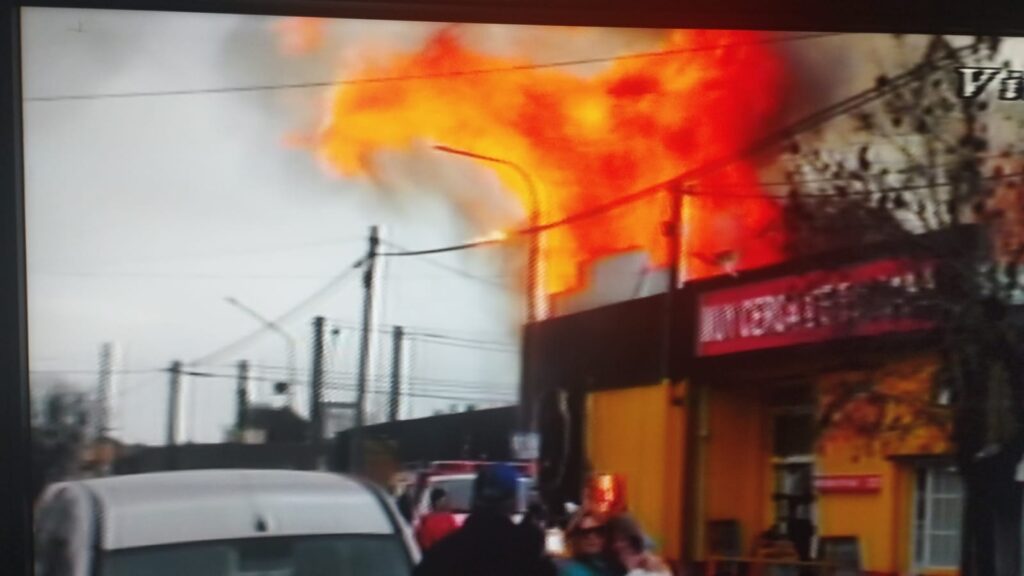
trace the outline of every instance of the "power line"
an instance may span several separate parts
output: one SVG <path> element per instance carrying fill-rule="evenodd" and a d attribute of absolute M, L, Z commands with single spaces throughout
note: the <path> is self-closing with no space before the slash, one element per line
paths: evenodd
<path fill-rule="evenodd" d="M 502 346 L 515 346 L 516 342 L 509 340 L 494 340 L 480 337 L 472 332 L 462 332 L 463 336 L 457 336 L 450 334 L 442 334 L 437 330 L 447 330 L 446 328 L 411 326 L 401 324 L 407 336 L 412 335 L 479 343 L 490 343 Z M 331 318 L 331 323 L 336 326 L 361 331 L 361 327 L 347 320 Z M 399 325 L 383 323 L 371 329 L 380 333 L 391 334 L 393 329 Z M 493 333 L 488 336 L 497 337 Z"/>
<path fill-rule="evenodd" d="M 576 213 L 554 222 L 533 227 L 520 229 L 513 233 L 517 235 L 534 234 L 569 224 L 598 215 L 610 210 L 645 198 L 652 193 L 660 191 L 659 187 L 648 188 L 594 208 Z M 808 194 L 802 195 L 801 199 L 807 200 L 837 198 L 841 199 L 876 196 L 908 192 L 927 191 L 937 188 L 955 186 L 956 182 L 942 182 L 921 185 L 880 188 L 876 190 Z M 788 200 L 789 195 L 761 193 L 752 193 L 696 192 L 690 190 L 683 193 L 688 197 L 709 198 L 744 198 L 760 200 Z M 381 256 L 413 256 L 470 249 L 505 241 L 489 239 L 433 249 L 395 253 L 382 253 Z M 996 181 L 1024 177 L 1024 172 L 1016 172 L 996 176 L 982 177 L 982 181 Z M 795 186 L 800 183 L 783 183 L 768 183 L 772 186 Z M 861 183 L 856 180 L 849 178 L 840 181 L 851 183 Z M 760 184 L 751 184 L 752 189 Z"/>
<path fill-rule="evenodd" d="M 234 279 L 257 280 L 278 280 L 299 279 L 308 280 L 329 278 L 329 276 L 319 275 L 251 275 L 241 274 L 237 275 L 231 274 L 216 275 L 210 274 L 155 274 L 133 273 L 124 274 L 114 273 L 109 274 L 99 273 L 77 273 L 71 272 L 67 273 L 55 272 L 29 272 L 29 276 L 40 276 L 105 279 L 131 278 L 138 279 L 156 279 L 160 280 L 175 279 L 221 280 Z"/>
<path fill-rule="evenodd" d="M 485 380 L 468 380 L 442 377 L 418 376 L 410 376 L 411 380 L 420 383 L 424 383 L 436 389 L 492 390 L 495 388 L 516 386 L 514 382 L 500 382 Z M 331 388 L 341 390 L 346 389 L 350 386 L 339 381 L 355 378 L 355 372 L 344 370 L 330 370 L 325 372 L 325 376 L 331 376 L 336 377 L 339 383 Z M 280 374 L 287 372 L 287 367 L 264 365 L 253 365 L 261 371 Z M 379 373 L 372 379 L 379 383 L 386 383 L 390 374 L 384 373 Z M 261 376 L 256 375 L 252 378 L 261 378 L 268 381 L 277 381 L 273 375 Z M 203 373 L 200 375 L 207 375 L 212 373 Z"/>
<path fill-rule="evenodd" d="M 426 343 L 431 343 L 435 345 L 463 350 L 473 350 L 483 352 L 497 353 L 511 355 L 518 355 L 518 350 L 502 347 L 475 344 L 452 341 L 421 339 L 420 341 Z"/>
<path fill-rule="evenodd" d="M 457 401 L 490 400 L 496 401 L 510 399 L 513 397 L 495 396 L 484 397 L 479 395 L 459 396 L 454 396 L 438 394 L 427 394 L 407 392 L 400 392 L 403 396 L 439 399 Z M 187 376 L 195 378 L 205 378 L 219 380 L 236 380 L 237 374 L 222 374 L 192 370 L 182 371 L 182 376 Z M 276 382 L 276 379 L 268 378 L 256 375 L 250 377 L 250 381 Z M 388 390 L 385 388 L 371 388 L 370 391 L 379 394 L 385 394 Z M 355 390 L 355 386 L 340 386 L 335 389 L 342 390 L 351 391 Z"/>
<path fill-rule="evenodd" d="M 737 189 L 755 189 L 777 187 L 793 187 L 817 184 L 842 183 L 862 184 L 865 180 L 847 175 L 842 176 L 787 180 L 783 181 L 759 181 L 752 184 L 734 185 L 717 185 L 716 189 L 726 190 Z M 930 167 L 922 165 L 908 165 L 905 161 L 886 163 L 874 161 L 870 163 L 875 166 L 882 166 L 886 173 L 873 175 L 878 177 L 902 175 L 908 174 L 913 175 L 929 173 L 937 173 L 948 169 L 957 167 L 960 163 L 956 162 L 951 162 Z M 980 159 L 1001 159 L 1000 155 L 977 155 L 973 157 Z M 885 166 L 899 166 L 892 170 L 888 170 Z M 709 193 L 710 196 L 717 196 L 719 193 Z"/>
<path fill-rule="evenodd" d="M 841 35 L 837 33 L 813 33 L 775 38 L 696 47 L 644 52 L 614 56 L 556 61 L 552 62 L 430 73 L 377 77 L 358 78 L 346 80 L 274 84 L 197 89 L 108 93 L 30 97 L 24 98 L 25 102 L 45 102 L 133 98 L 212 94 L 239 93 L 374 84 L 455 78 L 576 66 L 630 60 L 664 57 L 742 47 L 776 44 L 822 38 Z"/>
<path fill-rule="evenodd" d="M 920 76 L 933 71 L 955 56 L 977 49 L 977 43 L 953 50 L 944 58 L 921 63 L 902 74 L 890 79 L 885 83 L 860 92 L 810 114 L 753 142 L 737 152 L 723 156 L 659 182 L 599 205 L 550 222 L 515 230 L 510 234 L 520 236 L 540 233 L 604 214 L 661 192 L 671 186 L 678 186 L 686 182 L 715 172 L 743 158 L 754 155 L 797 135 L 817 127 L 839 116 L 860 108 L 918 80 Z M 458 251 L 504 242 L 508 239 L 504 236 L 431 249 L 385 253 L 379 255 L 397 257 L 426 255 Z M 763 194 L 753 195 L 725 195 L 718 193 L 697 193 L 686 191 L 687 196 L 752 197 L 771 200 L 771 196 Z"/>
<path fill-rule="evenodd" d="M 114 264 L 151 264 L 155 262 L 175 262 L 183 260 L 194 261 L 203 261 L 237 257 L 256 256 L 278 253 L 292 252 L 317 247 L 336 247 L 342 244 L 347 244 L 359 241 L 366 241 L 362 238 L 353 236 L 326 238 L 325 239 L 293 244 L 278 244 L 274 246 L 268 246 L 239 249 L 219 250 L 214 253 L 208 251 L 201 253 L 196 252 L 191 254 L 178 254 L 140 259 L 119 260 Z"/>
<path fill-rule="evenodd" d="M 723 156 L 670 178 L 603 204 L 548 223 L 522 229 L 514 232 L 519 235 L 534 234 L 600 215 L 657 193 L 671 186 L 678 186 L 686 182 L 715 172 L 742 158 L 754 155 L 780 143 L 800 133 L 813 129 L 830 120 L 866 105 L 896 90 L 917 80 L 919 76 L 931 71 L 941 63 L 937 61 L 929 61 L 918 65 L 883 84 L 856 94 L 808 115 L 789 125 L 760 138 L 736 153 Z M 955 55 L 977 48 L 976 44 L 951 51 Z"/>
<path fill-rule="evenodd" d="M 482 283 L 499 289 L 512 290 L 510 286 L 497 281 L 475 275 L 469 272 L 456 267 L 447 265 L 430 258 L 421 258 L 415 261 L 421 262 L 464 278 Z M 385 240 L 381 242 L 388 245 L 394 249 L 403 252 L 411 252 L 412 250 L 401 245 Z"/>
<path fill-rule="evenodd" d="M 932 190 L 936 188 L 944 188 L 957 185 L 957 182 L 944 182 L 881 188 L 872 190 L 806 194 L 799 196 L 803 200 L 812 200 L 820 198 L 846 198 L 876 196 L 891 194 Z M 787 199 L 789 195 L 743 194 L 727 194 L 712 193 L 708 194 L 687 194 L 695 196 L 738 198 Z M 996 181 L 1024 177 L 1024 171 L 999 175 L 980 177 L 980 181 Z M 860 183 L 856 181 L 848 179 L 847 182 Z"/>
<path fill-rule="evenodd" d="M 438 340 L 463 343 L 489 345 L 509 349 L 517 349 L 518 345 L 513 342 L 506 342 L 453 336 L 423 331 L 413 329 L 405 331 L 408 336 L 415 336 L 427 340 Z"/>
<path fill-rule="evenodd" d="M 377 256 L 388 257 L 423 256 L 458 251 L 490 245 L 502 244 L 508 239 L 503 236 L 467 242 L 462 244 L 446 246 L 432 249 L 414 250 L 405 250 L 390 252 L 380 252 Z"/>
<path fill-rule="evenodd" d="M 78 374 L 97 375 L 99 371 L 96 369 L 30 369 L 28 373 L 63 374 Z M 124 369 L 111 371 L 111 374 L 118 375 L 141 374 L 152 374 L 166 372 L 167 369 L 153 368 L 155 369 Z"/>
<path fill-rule="evenodd" d="M 348 279 L 354 271 L 358 269 L 365 261 L 365 257 L 361 257 L 344 269 L 322 287 L 292 307 L 284 313 L 273 319 L 271 324 L 264 325 L 244 336 L 190 363 L 190 365 L 201 365 L 230 352 L 238 349 L 249 343 L 253 339 L 266 331 L 269 325 L 281 325 L 288 321 L 291 317 L 300 312 L 307 306 L 334 290 Z"/>

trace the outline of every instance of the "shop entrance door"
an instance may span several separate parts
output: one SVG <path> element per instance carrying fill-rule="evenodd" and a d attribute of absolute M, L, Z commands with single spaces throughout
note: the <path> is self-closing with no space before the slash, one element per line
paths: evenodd
<path fill-rule="evenodd" d="M 793 544 L 802 561 L 808 561 L 814 557 L 816 548 L 817 516 L 814 489 L 814 451 L 815 409 L 809 387 L 802 386 L 791 389 L 789 394 L 781 394 L 780 399 L 785 398 L 789 402 L 774 409 L 772 418 L 774 445 L 773 454 L 775 524 L 774 529 Z"/>
<path fill-rule="evenodd" d="M 815 510 L 813 488 L 813 464 L 789 458 L 775 464 L 775 528 L 781 535 L 792 542 L 801 560 L 806 561 L 812 559 L 816 529 Z"/>

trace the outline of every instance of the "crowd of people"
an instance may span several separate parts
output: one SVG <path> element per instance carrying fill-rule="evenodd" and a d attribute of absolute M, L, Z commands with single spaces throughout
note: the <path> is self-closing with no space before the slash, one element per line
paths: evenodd
<path fill-rule="evenodd" d="M 418 521 L 417 538 L 424 554 L 414 572 L 414 576 L 671 576 L 672 572 L 663 560 L 654 555 L 638 523 L 625 513 L 606 516 L 584 506 L 574 514 L 566 526 L 567 554 L 563 557 L 550 555 L 546 547 L 547 518 L 542 505 L 534 503 L 518 523 L 513 520 L 516 506 L 518 472 L 509 466 L 494 464 L 483 467 L 477 474 L 473 488 L 472 511 L 460 527 L 447 507 L 444 490 L 434 490 L 430 495 L 431 511 Z"/>

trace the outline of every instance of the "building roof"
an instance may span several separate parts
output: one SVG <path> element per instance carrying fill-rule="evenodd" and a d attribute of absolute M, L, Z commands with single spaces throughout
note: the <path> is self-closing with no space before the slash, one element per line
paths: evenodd
<path fill-rule="evenodd" d="M 99 544 L 105 549 L 119 549 L 194 541 L 322 534 L 388 534 L 394 532 L 394 527 L 378 499 L 364 486 L 346 477 L 325 473 L 271 470 L 203 470 L 184 472 L 168 472 L 87 480 L 75 483 L 91 495 L 93 514 L 99 514 L 102 533 Z"/>
<path fill-rule="evenodd" d="M 248 425 L 261 428 L 276 424 L 285 423 L 293 424 L 298 423 L 305 425 L 308 421 L 300 416 L 290 407 L 277 407 L 256 405 L 249 408 L 247 413 Z"/>
<path fill-rule="evenodd" d="M 309 424 L 307 420 L 296 414 L 292 408 L 286 407 L 277 408 L 268 406 L 254 406 L 248 409 L 246 417 L 246 428 L 252 430 L 261 430 L 266 432 L 268 442 L 302 441 L 308 434 Z"/>

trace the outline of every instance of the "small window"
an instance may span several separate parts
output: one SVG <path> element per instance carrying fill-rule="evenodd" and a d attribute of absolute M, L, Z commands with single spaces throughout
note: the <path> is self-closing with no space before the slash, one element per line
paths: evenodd
<path fill-rule="evenodd" d="M 954 568 L 960 564 L 961 528 L 963 504 L 963 490 L 960 478 L 955 471 L 947 467 L 927 467 L 918 469 L 916 503 L 914 517 L 915 531 L 914 548 L 916 564 L 919 569 Z"/>

